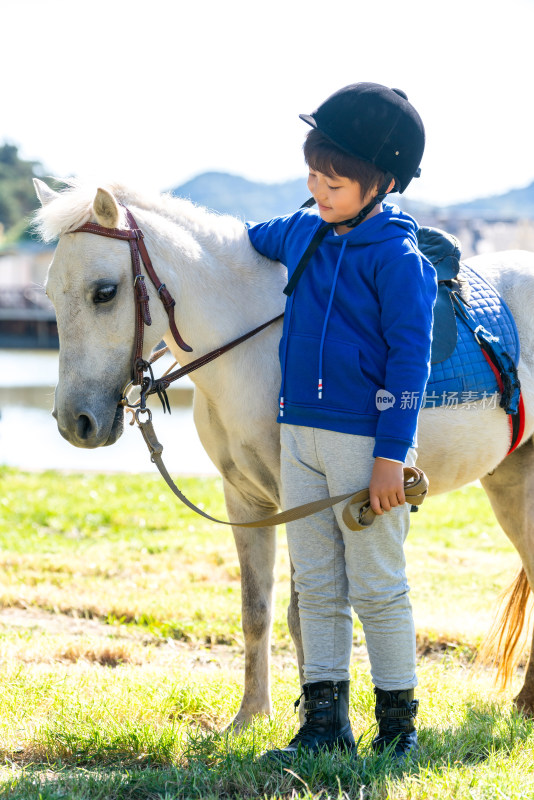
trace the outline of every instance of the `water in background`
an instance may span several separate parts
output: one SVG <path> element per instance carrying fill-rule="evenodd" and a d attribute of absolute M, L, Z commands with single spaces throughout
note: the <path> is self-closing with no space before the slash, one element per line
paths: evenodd
<path fill-rule="evenodd" d="M 0 464 L 33 470 L 58 469 L 89 471 L 157 472 L 149 457 L 147 448 L 137 427 L 126 425 L 122 437 L 113 446 L 87 450 L 76 448 L 61 437 L 52 414 L 54 388 L 58 377 L 58 352 L 51 351 L 0 350 Z M 200 444 L 192 418 L 192 383 L 185 378 L 180 389 L 170 393 L 172 415 L 163 414 L 157 398 L 153 398 L 151 404 L 156 432 L 164 447 L 164 459 L 171 473 L 186 475 L 216 474 L 216 470 Z"/>

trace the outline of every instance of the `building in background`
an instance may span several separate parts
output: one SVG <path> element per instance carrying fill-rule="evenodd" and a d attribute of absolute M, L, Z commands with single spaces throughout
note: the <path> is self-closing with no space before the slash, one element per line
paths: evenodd
<path fill-rule="evenodd" d="M 22 348 L 55 349 L 59 346 L 56 320 L 54 310 L 44 291 L 44 285 L 47 269 L 52 257 L 53 247 L 48 247 L 36 242 L 21 242 L 0 250 L 0 348 Z"/>

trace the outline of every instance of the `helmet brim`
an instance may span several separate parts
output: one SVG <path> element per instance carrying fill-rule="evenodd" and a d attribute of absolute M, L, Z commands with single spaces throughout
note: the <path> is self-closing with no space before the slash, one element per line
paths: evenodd
<path fill-rule="evenodd" d="M 299 118 L 314 128 L 317 128 L 317 124 L 313 116 L 305 114 L 301 114 L 300 113 Z"/>

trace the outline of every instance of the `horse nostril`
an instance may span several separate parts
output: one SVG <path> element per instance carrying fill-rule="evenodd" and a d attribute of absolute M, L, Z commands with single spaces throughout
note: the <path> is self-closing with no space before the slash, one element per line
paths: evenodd
<path fill-rule="evenodd" d="M 76 431 L 79 438 L 84 441 L 89 439 L 93 433 L 95 426 L 94 420 L 89 416 L 85 414 L 80 414 L 77 419 L 76 424 Z"/>

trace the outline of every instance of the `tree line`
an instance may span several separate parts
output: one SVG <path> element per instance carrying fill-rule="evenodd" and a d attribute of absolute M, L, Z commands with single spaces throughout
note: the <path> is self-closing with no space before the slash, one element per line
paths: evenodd
<path fill-rule="evenodd" d="M 32 182 L 33 177 L 38 177 L 43 174 L 40 162 L 24 160 L 20 156 L 16 144 L 4 143 L 0 148 L 0 241 L 12 242 L 31 237 L 29 229 L 31 213 L 37 208 L 37 200 Z"/>

